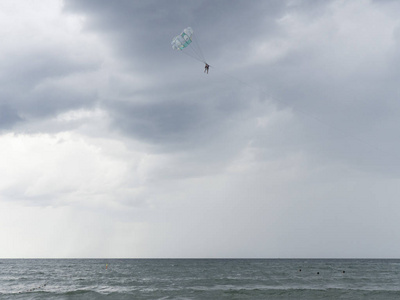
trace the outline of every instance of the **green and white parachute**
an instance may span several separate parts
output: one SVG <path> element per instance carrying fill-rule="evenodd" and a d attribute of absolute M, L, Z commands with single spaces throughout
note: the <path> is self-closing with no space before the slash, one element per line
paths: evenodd
<path fill-rule="evenodd" d="M 203 53 L 197 41 L 193 37 L 194 30 L 190 27 L 186 27 L 182 32 L 182 33 L 173 38 L 172 42 L 171 43 L 173 49 L 178 50 L 187 55 L 191 57 L 204 63 L 206 63 Z"/>
<path fill-rule="evenodd" d="M 171 43 L 173 49 L 178 50 L 182 50 L 191 44 L 192 40 L 193 33 L 193 29 L 190 27 L 188 27 L 184 29 L 182 33 L 174 38 Z"/>

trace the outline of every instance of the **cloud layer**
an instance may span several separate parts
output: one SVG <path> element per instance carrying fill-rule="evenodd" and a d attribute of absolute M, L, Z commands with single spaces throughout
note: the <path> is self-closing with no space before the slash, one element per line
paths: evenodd
<path fill-rule="evenodd" d="M 245 1 L 148 1 L 144 2 L 120 1 L 68 0 L 31 3 L 4 1 L 0 5 L 0 34 L 2 41 L 0 52 L 0 166 L 3 171 L 0 182 L 0 227 L 8 229 L 0 232 L 0 257 L 395 257 L 398 247 L 398 192 L 399 115 L 398 93 L 400 24 L 396 12 L 400 6 L 395 1 Z M 204 66 L 194 59 L 170 48 L 170 40 L 188 26 L 194 27 L 196 40 L 211 67 L 208 75 L 203 73 Z"/>

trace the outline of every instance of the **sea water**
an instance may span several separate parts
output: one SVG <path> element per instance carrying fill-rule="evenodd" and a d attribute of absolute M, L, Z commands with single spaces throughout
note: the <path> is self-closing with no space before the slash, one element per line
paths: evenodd
<path fill-rule="evenodd" d="M 281 259 L 2 259 L 0 263 L 0 299 L 179 299 L 400 299 L 400 260 L 381 260 Z"/>

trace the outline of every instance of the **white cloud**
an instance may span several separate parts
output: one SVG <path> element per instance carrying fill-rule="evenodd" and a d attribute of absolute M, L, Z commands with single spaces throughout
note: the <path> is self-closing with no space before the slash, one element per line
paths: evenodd
<path fill-rule="evenodd" d="M 93 144 L 86 138 L 77 134 L 65 132 L 52 135 L 47 134 L 25 135 L 6 134 L 1 137 L 0 142 L 1 146 L 0 165 L 3 171 L 0 186 L 3 199 L 25 201 L 31 205 L 52 206 L 65 205 L 71 203 L 78 206 L 83 205 L 107 202 L 111 205 L 123 189 L 126 175 L 130 170 L 131 162 L 107 154 L 107 148 L 113 148 L 114 154 L 116 147 L 123 152 L 121 145 L 117 142 L 108 141 L 100 145 Z"/>
<path fill-rule="evenodd" d="M 97 36 L 86 33 L 81 35 L 84 22 L 84 17 L 81 15 L 67 15 L 62 12 L 63 0 L 49 0 L 25 2 L 21 1 L 10 1 L 6 0 L 1 2 L 0 34 L 3 44 L 0 50 L 1 56 L 4 61 L 18 53 L 25 53 L 26 55 L 47 49 L 58 51 L 61 56 L 67 54 L 78 60 L 85 61 L 92 59 L 98 55 L 98 51 L 94 52 L 90 51 L 90 45 L 96 42 Z"/>

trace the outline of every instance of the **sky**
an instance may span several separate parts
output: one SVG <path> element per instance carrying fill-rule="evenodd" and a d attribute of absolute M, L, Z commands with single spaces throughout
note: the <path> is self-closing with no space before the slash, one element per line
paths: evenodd
<path fill-rule="evenodd" d="M 113 1 L 103 0 L 1 0 L 0 8 L 0 258 L 398 258 L 400 245 L 400 139 L 400 18 L 398 1 L 228 0 Z M 192 44 L 182 51 L 172 49 L 171 40 L 189 25 L 194 31 Z M 202 60 L 189 54 L 198 46 L 211 67 L 206 75 Z"/>

